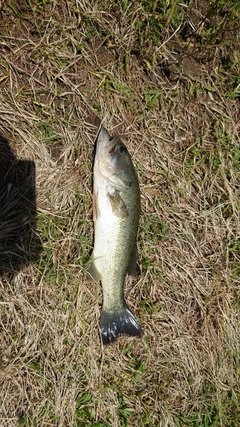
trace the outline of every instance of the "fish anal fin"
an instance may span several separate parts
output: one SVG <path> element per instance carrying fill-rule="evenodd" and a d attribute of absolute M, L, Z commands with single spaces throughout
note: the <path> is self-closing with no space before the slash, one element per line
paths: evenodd
<path fill-rule="evenodd" d="M 128 210 L 126 205 L 122 199 L 118 191 L 114 191 L 116 192 L 113 194 L 107 193 L 110 202 L 113 214 L 118 217 L 123 218 L 127 218 L 129 214 L 128 215 Z"/>
<path fill-rule="evenodd" d="M 93 260 L 91 259 L 88 264 L 86 268 L 87 276 L 88 281 L 91 282 L 99 282 L 101 279 L 101 275 L 97 269 L 95 265 Z"/>
<path fill-rule="evenodd" d="M 138 263 L 138 254 L 137 247 L 135 247 L 132 258 L 127 271 L 128 275 L 132 276 L 134 277 L 139 275 L 140 273 L 140 267 Z"/>

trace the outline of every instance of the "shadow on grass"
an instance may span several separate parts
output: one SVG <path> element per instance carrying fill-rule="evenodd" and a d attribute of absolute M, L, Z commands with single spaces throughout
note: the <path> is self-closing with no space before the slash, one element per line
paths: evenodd
<path fill-rule="evenodd" d="M 0 277 L 6 275 L 11 278 L 21 270 L 21 268 L 38 259 L 41 249 L 41 243 L 36 233 L 36 204 L 35 181 L 35 162 L 27 160 L 18 160 L 14 155 L 6 138 L 0 135 Z"/>

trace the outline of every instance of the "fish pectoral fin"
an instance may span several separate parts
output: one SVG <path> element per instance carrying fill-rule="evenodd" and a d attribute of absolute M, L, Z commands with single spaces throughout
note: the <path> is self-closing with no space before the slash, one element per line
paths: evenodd
<path fill-rule="evenodd" d="M 132 258 L 127 271 L 128 275 L 133 276 L 138 276 L 140 273 L 140 267 L 138 263 L 138 254 L 137 247 L 135 247 Z"/>
<path fill-rule="evenodd" d="M 94 263 L 94 260 L 91 259 L 88 264 L 86 268 L 87 276 L 88 281 L 91 282 L 95 282 L 93 281 L 99 282 L 101 279 L 101 275 L 97 269 Z"/>
<path fill-rule="evenodd" d="M 113 214 L 118 217 L 123 218 L 127 218 L 129 214 L 128 215 L 128 210 L 126 205 L 122 199 L 118 191 L 115 191 L 114 194 L 107 193 L 108 198 L 110 202 Z"/>

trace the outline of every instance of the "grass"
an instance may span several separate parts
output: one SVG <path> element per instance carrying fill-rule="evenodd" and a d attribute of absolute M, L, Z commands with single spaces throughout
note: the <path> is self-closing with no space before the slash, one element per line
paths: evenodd
<path fill-rule="evenodd" d="M 0 166 L 8 168 L 7 185 L 0 193 L 0 346 L 0 424 L 5 427 L 55 426 L 134 427 L 238 427 L 240 418 L 239 277 L 240 255 L 239 232 L 239 74 L 239 4 L 231 0 L 211 1 L 103 1 L 92 2 L 28 0 L 24 2 L 13 0 L 1 4 L 0 43 L 0 147 L 1 151 Z M 141 273 L 138 279 L 126 279 L 126 298 L 146 333 L 141 340 L 122 336 L 115 345 L 102 348 L 98 328 L 102 299 L 100 285 L 87 283 L 84 266 L 91 253 L 93 238 L 92 209 L 92 166 L 96 134 L 101 123 L 111 132 L 120 134 L 128 147 L 139 175 L 142 205 L 138 244 Z M 36 190 L 30 197 L 27 190 L 35 178 Z M 6 240 L 6 230 L 12 238 Z"/>

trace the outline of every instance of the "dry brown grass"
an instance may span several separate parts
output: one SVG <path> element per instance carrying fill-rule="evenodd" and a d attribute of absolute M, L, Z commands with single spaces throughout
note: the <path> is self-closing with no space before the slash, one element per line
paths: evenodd
<path fill-rule="evenodd" d="M 41 240 L 41 252 L 36 247 L 33 264 L 29 251 L 13 272 L 4 270 L 1 275 L 0 326 L 0 424 L 5 427 L 26 426 L 197 426 L 197 418 L 203 426 L 236 426 L 239 415 L 239 233 L 239 99 L 226 96 L 239 69 L 222 69 L 221 58 L 228 53 L 224 45 L 212 46 L 209 53 L 202 50 L 190 40 L 187 48 L 180 33 L 169 24 L 163 29 L 161 49 L 150 41 L 142 55 L 135 56 L 137 40 L 135 25 L 139 18 L 144 16 L 141 5 L 115 10 L 111 3 L 101 11 L 99 2 L 33 2 L 13 1 L 14 8 L 2 4 L 0 81 L 0 135 L 7 139 L 15 159 L 34 162 L 36 169 L 37 231 L 34 219 L 26 220 L 35 242 Z M 126 297 L 146 333 L 141 341 L 123 336 L 113 346 L 101 347 L 98 326 L 101 307 L 101 287 L 86 283 L 84 265 L 91 251 L 93 229 L 91 205 L 93 147 L 98 128 L 102 122 L 113 133 L 121 134 L 129 149 L 139 173 L 142 198 L 142 214 L 139 235 L 139 255 L 142 272 L 138 282 L 130 280 L 126 283 Z M 189 12 L 192 24 L 201 32 L 200 24 L 207 2 L 193 5 Z M 15 207 L 13 193 L 21 194 L 26 183 L 13 183 L 9 174 L 8 196 Z M 0 231 L 5 229 L 5 213 L 0 213 Z M 239 30 L 234 37 L 233 48 L 239 39 Z M 182 49 L 172 53 L 171 44 Z M 24 235 L 26 228 L 20 227 L 19 233 Z M 204 414 L 210 423 L 203 424 Z M 21 239 L 13 244 L 21 247 Z"/>

